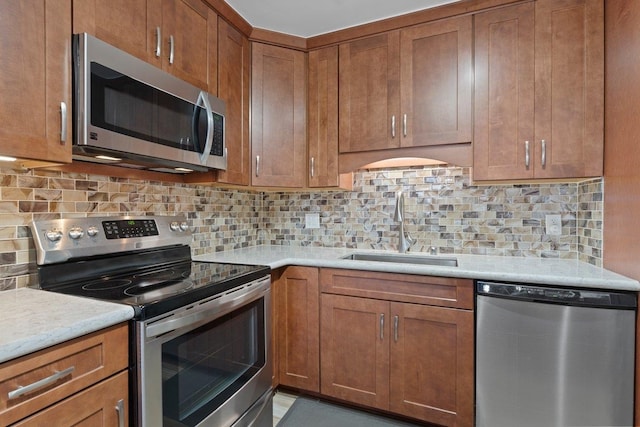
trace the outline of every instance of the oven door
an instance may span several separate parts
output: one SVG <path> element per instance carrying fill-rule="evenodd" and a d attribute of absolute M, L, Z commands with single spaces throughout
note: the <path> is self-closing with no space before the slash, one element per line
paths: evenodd
<path fill-rule="evenodd" d="M 246 413 L 255 413 L 248 424 L 259 425 L 255 420 L 267 418 L 255 407 L 262 407 L 270 411 L 272 368 L 269 358 L 270 338 L 270 278 L 267 277 L 222 294 L 137 324 L 138 349 L 137 353 L 138 411 L 137 426 L 231 426 Z"/>

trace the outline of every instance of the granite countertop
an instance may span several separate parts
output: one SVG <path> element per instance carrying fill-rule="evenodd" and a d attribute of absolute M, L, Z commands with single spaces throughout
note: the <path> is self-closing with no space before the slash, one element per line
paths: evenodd
<path fill-rule="evenodd" d="M 290 265 L 353 269 L 388 272 L 489 280 L 551 285 L 635 291 L 640 291 L 640 282 L 578 260 L 570 260 L 543 258 L 472 255 L 440 255 L 447 258 L 454 257 L 458 260 L 458 267 L 451 267 L 348 260 L 340 258 L 353 253 L 396 253 L 391 251 L 384 251 L 315 247 L 283 246 L 271 246 L 266 245 L 245 248 L 194 257 L 194 260 L 202 261 L 260 265 L 267 265 L 273 269 Z M 410 254 L 429 256 L 425 253 L 412 253 Z"/>
<path fill-rule="evenodd" d="M 2 316 L 0 323 L 0 362 L 4 362 L 116 324 L 131 319 L 134 314 L 133 308 L 129 306 L 28 288 L 0 291 L 0 312 Z"/>

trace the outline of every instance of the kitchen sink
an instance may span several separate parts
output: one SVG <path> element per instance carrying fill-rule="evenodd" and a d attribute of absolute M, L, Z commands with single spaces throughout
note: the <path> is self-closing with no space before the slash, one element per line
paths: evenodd
<path fill-rule="evenodd" d="M 453 267 L 457 267 L 458 265 L 457 258 L 448 257 L 430 256 L 411 255 L 403 254 L 384 254 L 362 253 L 354 253 L 341 258 L 343 259 L 365 261 L 369 261 L 393 263 L 415 264 L 422 265 L 429 265 Z"/>

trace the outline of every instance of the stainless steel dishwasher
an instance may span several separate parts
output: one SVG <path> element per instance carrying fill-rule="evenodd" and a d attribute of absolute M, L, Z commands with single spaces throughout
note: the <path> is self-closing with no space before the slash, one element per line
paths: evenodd
<path fill-rule="evenodd" d="M 476 427 L 633 426 L 636 294 L 630 292 L 556 288 L 532 285 L 498 283 L 477 281 L 476 364 Z"/>

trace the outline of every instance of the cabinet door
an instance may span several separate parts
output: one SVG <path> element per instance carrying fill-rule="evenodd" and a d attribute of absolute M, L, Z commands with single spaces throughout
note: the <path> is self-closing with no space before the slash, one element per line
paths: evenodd
<path fill-rule="evenodd" d="M 218 172 L 218 182 L 242 185 L 250 184 L 250 171 L 251 165 L 249 131 L 249 124 L 250 52 L 248 39 L 222 19 L 219 19 L 218 28 L 219 35 L 218 40 L 219 57 L 218 72 L 218 96 L 226 102 L 225 126 L 225 140 L 227 151 L 227 170 Z"/>
<path fill-rule="evenodd" d="M 306 65 L 305 54 L 300 51 L 257 43 L 253 43 L 252 48 L 251 140 L 253 161 L 252 170 L 252 185 L 264 186 L 303 187 L 307 168 L 305 159 L 306 145 Z"/>
<path fill-rule="evenodd" d="M 403 303 L 391 303 L 392 328 L 390 366 L 390 411 L 441 425 L 452 426 L 473 426 L 474 398 L 474 319 L 472 311 Z"/>
<path fill-rule="evenodd" d="M 475 15 L 475 79 L 474 152 L 473 175 L 476 180 L 523 179 L 533 178 L 534 164 L 533 149 L 534 139 L 534 2 L 501 8 Z"/>
<path fill-rule="evenodd" d="M 335 187 L 339 185 L 338 162 L 338 49 L 336 46 L 310 52 L 308 70 L 309 79 L 308 86 L 308 131 L 309 187 Z"/>
<path fill-rule="evenodd" d="M 603 154 L 604 86 L 604 35 L 603 0 L 541 0 L 536 2 L 535 11 L 536 32 L 535 39 L 536 51 L 535 62 L 535 131 L 536 135 L 535 154 L 540 166 L 536 171 L 537 178 L 585 177 L 602 175 Z"/>
<path fill-rule="evenodd" d="M 125 371 L 77 394 L 22 421 L 13 425 L 23 427 L 54 425 L 67 426 L 106 427 L 128 425 L 129 418 L 128 389 L 128 373 Z"/>
<path fill-rule="evenodd" d="M 465 16 L 412 27 L 401 31 L 400 42 L 401 96 L 401 146 L 420 146 L 470 142 L 472 131 L 472 94 L 473 76 L 472 53 L 472 17 Z"/>
<path fill-rule="evenodd" d="M 328 294 L 321 294 L 321 393 L 336 398 L 385 410 L 389 409 L 389 303 L 385 301 Z"/>
<path fill-rule="evenodd" d="M 275 285 L 279 288 L 277 305 L 278 317 L 278 350 L 279 378 L 280 384 L 310 391 L 319 392 L 319 301 L 318 268 L 289 266 Z"/>
<path fill-rule="evenodd" d="M 161 0 L 153 0 L 133 1 L 127 0 L 73 0 L 73 33 L 88 33 L 141 59 L 159 65 L 159 57 L 155 59 L 156 49 L 162 48 L 156 29 L 161 31 Z"/>
<path fill-rule="evenodd" d="M 399 33 L 395 31 L 343 44 L 339 48 L 339 105 L 340 109 L 339 126 L 339 149 L 341 153 L 377 150 L 400 147 L 399 62 Z"/>
<path fill-rule="evenodd" d="M 0 2 L 0 48 L 3 63 L 0 71 L 0 155 L 56 162 L 71 162 L 72 127 L 71 84 L 71 4 L 64 0 L 9 0 Z M 66 134 L 62 136 L 63 122 L 61 103 L 66 106 Z"/>
<path fill-rule="evenodd" d="M 214 94 L 217 90 L 217 15 L 200 0 L 163 0 L 162 8 L 163 30 L 163 38 L 165 45 L 163 63 L 164 69 L 176 76 Z"/>

